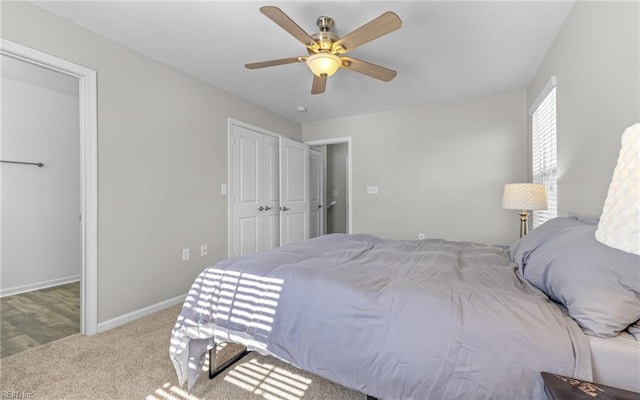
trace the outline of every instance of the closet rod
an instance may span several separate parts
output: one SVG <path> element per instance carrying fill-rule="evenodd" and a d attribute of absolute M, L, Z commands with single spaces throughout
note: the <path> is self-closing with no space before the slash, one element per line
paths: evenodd
<path fill-rule="evenodd" d="M 0 163 L 7 163 L 18 164 L 31 165 L 35 165 L 39 167 L 43 167 L 45 165 L 41 162 L 36 162 L 38 163 L 30 162 L 11 161 L 5 160 L 0 160 Z"/>

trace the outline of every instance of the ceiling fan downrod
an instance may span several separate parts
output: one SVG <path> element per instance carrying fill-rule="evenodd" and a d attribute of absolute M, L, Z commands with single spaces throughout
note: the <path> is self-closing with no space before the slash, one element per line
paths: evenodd
<path fill-rule="evenodd" d="M 317 18 L 316 24 L 320 31 L 321 32 L 330 32 L 334 25 L 334 20 L 332 17 L 326 16 L 321 16 Z"/>

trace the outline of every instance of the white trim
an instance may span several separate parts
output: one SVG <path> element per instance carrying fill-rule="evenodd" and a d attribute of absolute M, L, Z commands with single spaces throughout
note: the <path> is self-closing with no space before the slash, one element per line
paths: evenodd
<path fill-rule="evenodd" d="M 283 135 L 275 133 L 270 131 L 229 117 L 228 120 L 228 135 L 227 158 L 228 162 L 227 171 L 228 171 L 227 178 L 227 194 L 228 198 L 227 201 L 228 209 L 227 224 L 228 236 L 227 234 L 228 242 L 228 257 L 232 257 L 232 200 L 234 193 L 232 171 L 232 126 L 234 125 L 248 129 L 280 139 Z"/>
<path fill-rule="evenodd" d="M 87 335 L 95 334 L 97 329 L 97 286 L 98 256 L 97 251 L 98 219 L 97 133 L 97 78 L 96 71 L 19 44 L 0 38 L 0 53 L 33 64 L 74 77 L 78 78 L 79 82 L 80 150 L 80 177 L 82 228 L 82 252 L 80 332 Z"/>
<path fill-rule="evenodd" d="M 532 104 L 528 109 L 530 117 L 551 91 L 553 88 L 557 86 L 557 75 L 552 75 L 549 80 Z"/>
<path fill-rule="evenodd" d="M 27 292 L 31 291 L 38 290 L 70 283 L 80 281 L 81 275 L 75 275 L 73 276 L 59 278 L 47 281 L 39 282 L 5 289 L 0 291 L 0 298 L 13 295 Z"/>
<path fill-rule="evenodd" d="M 270 131 L 266 129 L 249 124 L 229 117 L 228 120 L 228 127 L 230 128 L 233 125 L 235 125 L 259 132 L 260 133 L 264 134 L 278 138 L 283 137 L 283 135 Z M 229 129 L 229 133 L 230 133 L 230 129 Z M 288 138 L 292 140 L 294 139 Z"/>
<path fill-rule="evenodd" d="M 185 294 L 154 304 L 109 320 L 99 323 L 97 327 L 97 333 L 101 333 L 127 323 L 152 314 L 165 309 L 174 305 L 179 304 L 185 301 L 187 294 Z"/>
<path fill-rule="evenodd" d="M 335 144 L 347 143 L 348 147 L 348 203 L 347 207 L 348 225 L 348 233 L 354 233 L 353 224 L 353 215 L 352 211 L 353 207 L 352 182 L 352 137 L 339 137 L 341 138 L 326 139 L 303 142 L 311 147 L 312 146 L 317 146 Z"/>
<path fill-rule="evenodd" d="M 231 118 L 228 118 L 227 152 L 227 159 L 228 163 L 227 168 L 227 228 L 228 248 L 227 257 L 231 257 L 232 253 L 232 201 L 233 197 L 232 190 L 232 179 L 233 181 L 232 172 L 232 125 L 237 122 Z"/>

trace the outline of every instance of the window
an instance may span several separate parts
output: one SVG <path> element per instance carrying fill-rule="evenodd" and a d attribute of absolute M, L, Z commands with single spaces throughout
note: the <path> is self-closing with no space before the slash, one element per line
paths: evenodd
<path fill-rule="evenodd" d="M 557 152 L 556 129 L 556 92 L 555 77 L 553 77 L 532 108 L 532 171 L 534 183 L 545 183 L 548 199 L 548 210 L 533 210 L 533 227 L 535 228 L 548 220 L 557 216 Z"/>

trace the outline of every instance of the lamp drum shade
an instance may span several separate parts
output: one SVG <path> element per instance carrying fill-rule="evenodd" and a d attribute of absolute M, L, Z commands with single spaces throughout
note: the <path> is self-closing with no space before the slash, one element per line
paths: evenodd
<path fill-rule="evenodd" d="M 625 130 L 622 136 L 620 152 L 595 235 L 596 239 L 607 246 L 630 253 L 640 255 L 640 123 L 636 123 Z"/>
<path fill-rule="evenodd" d="M 548 209 L 546 189 L 544 184 L 532 183 L 513 183 L 509 184 L 505 184 L 504 189 L 502 205 L 502 208 L 508 209 L 531 210 L 543 210 Z"/>

